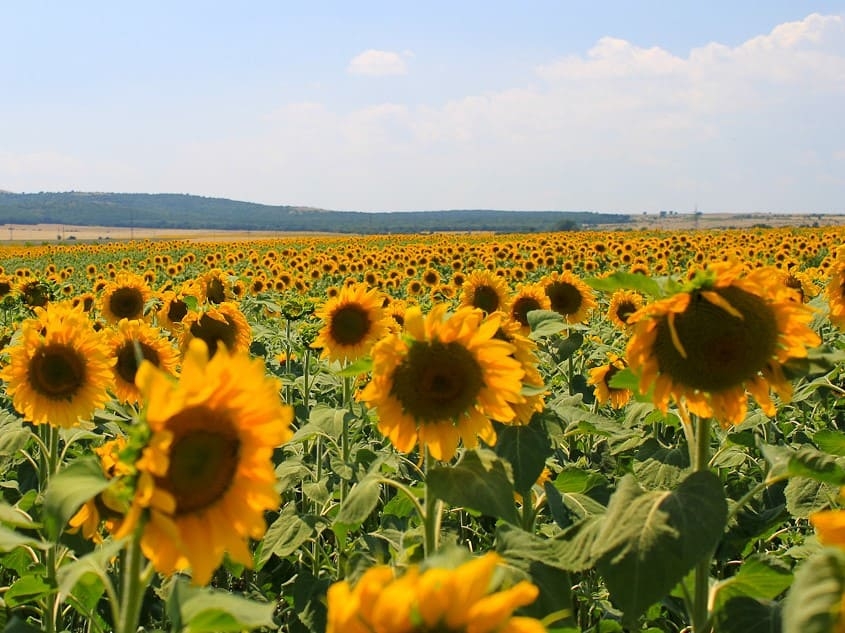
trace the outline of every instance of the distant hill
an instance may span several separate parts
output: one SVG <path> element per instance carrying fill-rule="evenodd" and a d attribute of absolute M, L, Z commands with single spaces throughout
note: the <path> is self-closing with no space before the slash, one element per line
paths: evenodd
<path fill-rule="evenodd" d="M 0 224 L 61 224 L 94 226 L 231 230 L 308 231 L 343 233 L 403 233 L 433 231 L 471 231 L 524 232 L 570 230 L 601 224 L 630 222 L 630 215 L 569 211 L 441 210 L 433 211 L 367 213 L 351 211 L 337 211 L 295 206 L 276 206 L 183 194 L 157 194 L 66 192 L 15 193 L 0 191 Z"/>

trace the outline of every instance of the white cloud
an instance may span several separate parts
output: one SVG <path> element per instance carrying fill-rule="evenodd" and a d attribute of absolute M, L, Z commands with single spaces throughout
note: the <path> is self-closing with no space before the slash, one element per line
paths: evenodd
<path fill-rule="evenodd" d="M 395 52 L 370 49 L 355 56 L 350 62 L 347 69 L 349 73 L 357 75 L 379 76 L 398 75 L 405 75 L 408 71 L 405 58 L 413 56 L 410 51 L 405 51 L 401 54 Z"/>

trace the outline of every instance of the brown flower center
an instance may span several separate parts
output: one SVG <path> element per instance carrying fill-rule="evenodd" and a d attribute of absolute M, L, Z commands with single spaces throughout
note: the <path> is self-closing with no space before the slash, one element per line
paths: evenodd
<path fill-rule="evenodd" d="M 159 356 L 155 349 L 145 342 L 139 341 L 129 341 L 117 349 L 115 370 L 122 380 L 130 384 L 134 384 L 136 374 L 139 366 L 134 343 L 138 343 L 138 351 L 140 351 L 142 358 L 147 360 L 157 367 L 159 366 L 160 360 Z"/>
<path fill-rule="evenodd" d="M 370 331 L 371 323 L 369 314 L 362 306 L 353 303 L 341 306 L 331 314 L 329 328 L 331 339 L 341 345 L 348 346 L 353 346 L 362 342 Z"/>
<path fill-rule="evenodd" d="M 569 315 L 577 313 L 583 302 L 583 297 L 579 289 L 571 283 L 559 281 L 556 281 L 549 284 L 545 287 L 545 291 L 550 300 L 551 309 L 556 312 L 563 315 Z"/>
<path fill-rule="evenodd" d="M 65 400 L 70 401 L 84 385 L 86 377 L 85 359 L 75 350 L 67 345 L 56 343 L 52 343 L 37 351 L 30 362 L 29 371 L 29 383 L 35 392 L 52 400 Z"/>
<path fill-rule="evenodd" d="M 488 313 L 492 313 L 499 309 L 500 305 L 500 298 L 495 288 L 487 285 L 480 285 L 474 289 L 472 300 L 472 305 Z"/>
<path fill-rule="evenodd" d="M 116 289 L 111 295 L 108 302 L 109 311 L 118 319 L 124 318 L 131 319 L 137 319 L 143 317 L 144 301 L 143 295 L 138 289 L 130 287 L 122 287 Z"/>
<path fill-rule="evenodd" d="M 512 307 L 511 314 L 522 326 L 529 326 L 527 315 L 530 311 L 541 309 L 541 304 L 536 298 L 527 296 L 525 297 L 521 297 L 516 299 Z"/>
<path fill-rule="evenodd" d="M 456 420 L 466 413 L 475 403 L 484 383 L 481 368 L 472 354 L 463 346 L 457 342 L 445 343 L 434 341 L 429 343 L 417 342 L 410 347 L 407 358 L 395 369 L 391 393 L 401 404 L 404 412 L 423 424 L 443 420 Z"/>
<path fill-rule="evenodd" d="M 730 286 L 713 290 L 744 317 L 739 318 L 707 300 L 699 291 L 694 293 L 687 308 L 673 319 L 678 342 L 687 355 L 685 359 L 673 338 L 668 317 L 662 318 L 657 326 L 654 350 L 660 371 L 669 375 L 674 382 L 707 392 L 717 392 L 738 386 L 755 375 L 766 366 L 776 349 L 778 338 L 777 320 L 772 309 L 763 298 L 736 287 Z"/>
<path fill-rule="evenodd" d="M 168 469 L 163 478 L 157 478 L 156 484 L 173 495 L 176 503 L 175 516 L 199 512 L 222 499 L 233 483 L 238 468 L 241 443 L 233 423 L 225 413 L 200 406 L 183 410 L 168 420 L 167 427 L 175 434 L 170 448 Z"/>
<path fill-rule="evenodd" d="M 208 348 L 209 358 L 213 357 L 217 350 L 218 344 L 222 342 L 228 350 L 234 349 L 237 335 L 237 326 L 226 317 L 224 322 L 211 317 L 207 314 L 203 314 L 190 328 L 191 335 L 204 341 Z"/>

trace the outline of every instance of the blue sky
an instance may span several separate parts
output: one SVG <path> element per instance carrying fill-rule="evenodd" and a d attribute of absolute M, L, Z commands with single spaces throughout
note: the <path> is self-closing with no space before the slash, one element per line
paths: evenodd
<path fill-rule="evenodd" d="M 621 1 L 477 2 L 151 2 L 139 3 L 4 0 L 0 5 L 0 189 L 19 192 L 66 191 L 176 192 L 260 202 L 368 211 L 467 208 L 586 210 L 635 213 L 666 210 L 845 213 L 845 1 L 762 0 L 694 2 Z"/>

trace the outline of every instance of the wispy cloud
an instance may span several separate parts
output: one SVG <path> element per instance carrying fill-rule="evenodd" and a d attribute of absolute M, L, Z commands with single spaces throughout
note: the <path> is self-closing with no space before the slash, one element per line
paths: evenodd
<path fill-rule="evenodd" d="M 350 74 L 374 76 L 405 75 L 409 71 L 405 60 L 412 55 L 408 51 L 401 53 L 369 49 L 355 56 L 350 62 L 347 69 Z"/>

